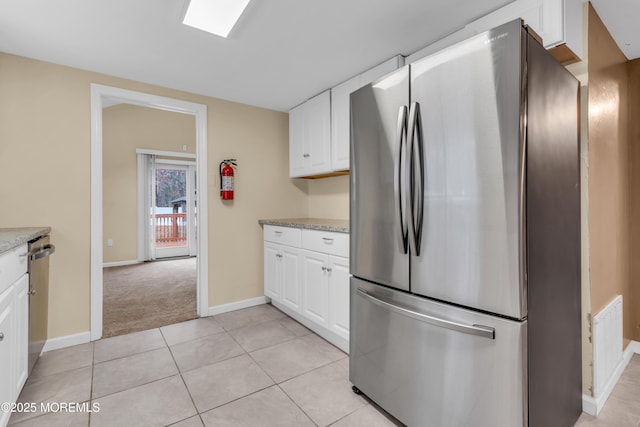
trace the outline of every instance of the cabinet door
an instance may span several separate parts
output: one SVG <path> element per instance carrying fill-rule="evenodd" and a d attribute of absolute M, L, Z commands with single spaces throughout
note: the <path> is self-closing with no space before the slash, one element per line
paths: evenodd
<path fill-rule="evenodd" d="M 306 103 L 292 109 L 289 113 L 289 154 L 290 176 L 292 177 L 305 175 L 305 155 L 307 150 L 305 147 L 305 119 Z"/>
<path fill-rule="evenodd" d="M 28 350 L 29 328 L 29 278 L 28 274 L 24 274 L 14 285 L 15 293 L 15 319 L 16 323 L 15 346 L 16 379 L 15 383 L 15 397 L 17 398 L 28 376 Z"/>
<path fill-rule="evenodd" d="M 282 246 L 281 251 L 282 258 L 280 258 L 281 269 L 282 299 L 283 304 L 287 305 L 297 312 L 301 312 L 301 292 L 302 288 L 301 279 L 301 264 L 300 260 L 301 256 L 301 252 L 299 248 L 290 247 L 286 246 Z"/>
<path fill-rule="evenodd" d="M 331 330 L 347 340 L 349 339 L 349 321 L 350 317 L 349 290 L 350 277 L 349 272 L 349 260 L 343 257 L 329 256 L 329 265 L 328 269 L 329 283 L 329 308 L 330 306 L 329 326 Z"/>
<path fill-rule="evenodd" d="M 331 120 L 330 89 L 307 101 L 305 115 L 305 140 L 308 151 L 303 154 L 308 162 L 305 175 L 310 175 L 331 172 L 331 160 L 330 156 L 331 140 Z"/>
<path fill-rule="evenodd" d="M 14 349 L 15 343 L 15 333 L 13 305 L 14 293 L 14 288 L 9 286 L 0 296 L 0 398 L 0 403 L 9 402 L 14 402 L 15 394 L 15 353 Z M 7 425 L 11 412 L 0 411 L 0 425 Z"/>
<path fill-rule="evenodd" d="M 280 249 L 280 245 L 273 244 L 265 241 L 264 246 L 264 291 L 265 295 L 279 302 L 281 298 L 280 283 L 281 270 L 280 256 L 281 258 Z"/>
<path fill-rule="evenodd" d="M 356 76 L 331 89 L 331 165 L 333 170 L 345 170 L 350 168 L 349 162 L 350 122 L 350 93 L 360 88 L 360 76 Z"/>
<path fill-rule="evenodd" d="M 328 262 L 328 256 L 320 253 L 304 250 L 302 255 L 303 263 L 303 314 L 310 319 L 323 326 L 328 327 L 328 274 L 326 270 Z"/>
<path fill-rule="evenodd" d="M 468 27 L 479 33 L 501 25 L 515 19 L 520 18 L 538 34 L 543 40 L 546 47 L 550 47 L 563 41 L 563 0 L 517 0 L 467 25 Z"/>

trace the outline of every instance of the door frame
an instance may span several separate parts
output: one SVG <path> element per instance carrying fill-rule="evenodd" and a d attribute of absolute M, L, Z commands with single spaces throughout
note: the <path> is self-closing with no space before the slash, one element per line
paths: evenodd
<path fill-rule="evenodd" d="M 90 337 L 92 341 L 102 338 L 103 324 L 103 179 L 102 173 L 103 141 L 103 106 L 112 105 L 114 100 L 118 102 L 195 116 L 197 187 L 201 190 L 198 195 L 198 215 L 201 219 L 198 224 L 197 235 L 197 313 L 200 317 L 208 315 L 208 236 L 207 153 L 207 109 L 206 105 L 129 90 L 92 83 L 90 87 L 91 101 L 91 237 L 90 247 L 91 251 L 90 282 Z"/>

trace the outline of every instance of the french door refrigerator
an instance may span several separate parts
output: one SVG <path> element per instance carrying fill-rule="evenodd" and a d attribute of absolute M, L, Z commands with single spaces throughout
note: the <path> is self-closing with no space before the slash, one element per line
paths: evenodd
<path fill-rule="evenodd" d="M 477 427 L 572 426 L 581 412 L 579 121 L 579 82 L 547 53 L 533 34 L 518 19 L 467 40 L 403 68 L 351 94 L 351 296 L 350 379 L 354 386 L 408 426 L 472 426 Z"/>

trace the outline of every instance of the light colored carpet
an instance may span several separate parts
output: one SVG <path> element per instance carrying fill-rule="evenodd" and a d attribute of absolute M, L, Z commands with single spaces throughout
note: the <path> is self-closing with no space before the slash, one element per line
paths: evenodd
<path fill-rule="evenodd" d="M 196 257 L 183 259 L 149 262 L 128 266 L 103 268 L 103 338 L 169 325 L 196 318 Z"/>

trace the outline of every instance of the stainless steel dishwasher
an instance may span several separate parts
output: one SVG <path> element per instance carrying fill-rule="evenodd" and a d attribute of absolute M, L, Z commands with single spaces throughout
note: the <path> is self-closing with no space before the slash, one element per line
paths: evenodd
<path fill-rule="evenodd" d="M 28 265 L 29 281 L 29 344 L 28 371 L 31 372 L 38 358 L 47 339 L 48 333 L 48 305 L 49 271 L 49 256 L 55 252 L 55 246 L 51 244 L 49 235 L 46 235 L 29 242 L 29 261 Z"/>

